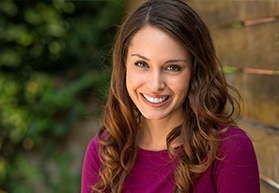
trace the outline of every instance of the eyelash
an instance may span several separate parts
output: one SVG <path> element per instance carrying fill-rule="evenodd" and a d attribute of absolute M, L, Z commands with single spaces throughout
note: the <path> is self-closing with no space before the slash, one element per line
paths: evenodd
<path fill-rule="evenodd" d="M 182 68 L 178 65 L 171 65 L 166 67 L 167 70 L 177 72 L 181 70 Z"/>
<path fill-rule="evenodd" d="M 135 62 L 135 65 L 139 67 L 148 67 L 148 64 L 146 62 L 142 61 L 139 61 Z"/>
<path fill-rule="evenodd" d="M 165 69 L 165 70 L 173 72 L 177 72 L 181 71 L 182 67 L 178 65 L 168 65 Z M 134 63 L 137 67 L 148 68 L 149 68 L 149 65 L 144 61 L 138 61 Z"/>

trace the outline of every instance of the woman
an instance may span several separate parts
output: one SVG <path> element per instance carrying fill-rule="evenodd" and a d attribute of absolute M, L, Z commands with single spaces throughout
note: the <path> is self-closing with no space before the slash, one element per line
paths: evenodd
<path fill-rule="evenodd" d="M 233 115 L 238 106 L 236 100 L 229 94 L 228 89 L 236 90 L 227 84 L 221 70 L 208 29 L 198 15 L 187 5 L 181 1 L 171 0 L 151 0 L 144 3 L 128 16 L 121 27 L 116 40 L 113 55 L 113 68 L 108 98 L 103 118 L 103 125 L 98 134 L 90 143 L 87 149 L 84 161 L 82 177 L 82 193 L 96 192 L 167 193 L 173 192 L 194 193 L 259 193 L 259 180 L 257 163 L 252 143 L 245 133 L 235 126 Z"/>

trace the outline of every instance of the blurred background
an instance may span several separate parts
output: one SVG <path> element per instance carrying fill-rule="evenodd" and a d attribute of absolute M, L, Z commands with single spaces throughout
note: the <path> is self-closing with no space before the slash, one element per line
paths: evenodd
<path fill-rule="evenodd" d="M 111 62 L 111 48 L 117 28 L 126 12 L 136 7 L 143 0 L 101 0 L 69 1 L 63 0 L 41 1 L 22 1 L 0 0 L 0 193 L 49 193 L 66 193 L 79 192 L 81 169 L 84 152 L 89 141 L 96 133 L 98 129 L 103 101 L 105 100 L 109 81 Z M 224 0 L 220 1 L 212 0 L 187 1 L 188 4 L 198 12 L 210 28 L 214 39 L 218 55 L 223 65 L 228 82 L 238 88 L 244 100 L 243 111 L 238 123 L 252 138 L 258 159 L 261 176 L 261 188 L 263 193 L 274 193 L 279 192 L 279 57 L 279 0 Z"/>
<path fill-rule="evenodd" d="M 99 1 L 66 1 L 62 0 L 44 1 L 20 1 L 2 0 L 0 4 L 0 154 L 0 192 L 19 193 L 30 193 L 34 192 L 47 193 L 62 193 L 79 192 L 82 160 L 87 143 L 93 136 L 98 128 L 98 117 L 102 111 L 99 105 L 105 97 L 110 73 L 110 54 L 115 32 L 125 10 L 125 3 L 121 0 Z"/>

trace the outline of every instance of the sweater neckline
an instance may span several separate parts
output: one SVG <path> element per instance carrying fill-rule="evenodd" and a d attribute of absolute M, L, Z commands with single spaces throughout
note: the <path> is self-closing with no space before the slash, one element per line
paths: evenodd
<path fill-rule="evenodd" d="M 138 147 L 137 148 L 138 153 L 143 154 L 150 155 L 154 154 L 153 155 L 155 154 L 160 155 L 168 155 L 169 157 L 169 153 L 167 149 L 157 150 L 151 150 L 145 149 Z M 179 146 L 174 149 L 179 150 L 183 151 L 183 145 L 181 145 Z"/>

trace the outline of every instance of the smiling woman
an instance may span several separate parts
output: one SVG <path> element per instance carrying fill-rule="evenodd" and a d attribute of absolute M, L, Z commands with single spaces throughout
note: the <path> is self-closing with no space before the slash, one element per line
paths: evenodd
<path fill-rule="evenodd" d="M 245 133 L 236 126 L 233 115 L 239 104 L 229 93 L 229 89 L 238 93 L 235 89 L 227 84 L 224 77 L 217 59 L 209 31 L 204 23 L 197 14 L 186 4 L 181 1 L 167 0 L 151 0 L 145 2 L 127 17 L 120 29 L 115 44 L 113 56 L 113 68 L 110 88 L 103 118 L 103 125 L 98 134 L 89 145 L 85 156 L 82 177 L 82 193 L 99 192 L 130 193 L 168 193 L 173 192 L 194 193 L 236 193 L 241 192 L 248 193 L 259 193 L 259 177 L 257 163 L 252 143 Z"/>

